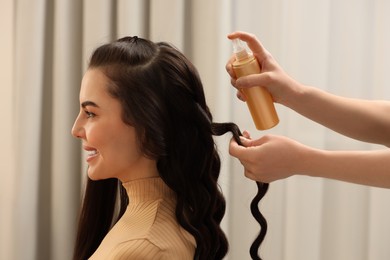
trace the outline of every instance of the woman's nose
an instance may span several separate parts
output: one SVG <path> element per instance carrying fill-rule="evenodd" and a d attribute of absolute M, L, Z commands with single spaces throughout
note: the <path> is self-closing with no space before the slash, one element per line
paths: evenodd
<path fill-rule="evenodd" d="M 79 118 L 79 116 L 78 116 L 75 121 L 73 126 L 71 130 L 72 135 L 76 138 L 81 138 L 79 139 L 83 138 L 84 134 L 84 129 L 81 124 Z"/>

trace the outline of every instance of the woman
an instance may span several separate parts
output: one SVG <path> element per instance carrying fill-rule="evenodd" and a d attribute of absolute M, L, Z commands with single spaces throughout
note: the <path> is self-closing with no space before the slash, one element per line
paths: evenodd
<path fill-rule="evenodd" d="M 221 259 L 226 255 L 228 243 L 220 224 L 225 212 L 225 201 L 217 183 L 220 171 L 220 160 L 212 137 L 233 130 L 238 141 L 238 128 L 233 124 L 215 124 L 206 103 L 201 81 L 195 68 L 179 51 L 166 43 L 155 43 L 136 37 L 126 37 L 97 48 L 92 55 L 88 69 L 83 78 L 80 93 L 80 111 L 72 130 L 72 134 L 83 141 L 83 148 L 87 151 L 88 181 L 79 222 L 74 259 Z"/>

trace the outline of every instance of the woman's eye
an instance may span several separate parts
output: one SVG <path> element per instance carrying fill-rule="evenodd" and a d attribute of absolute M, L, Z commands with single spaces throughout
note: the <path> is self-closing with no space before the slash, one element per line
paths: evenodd
<path fill-rule="evenodd" d="M 87 111 L 85 111 L 86 117 L 88 118 L 92 118 L 96 116 L 94 113 Z"/>

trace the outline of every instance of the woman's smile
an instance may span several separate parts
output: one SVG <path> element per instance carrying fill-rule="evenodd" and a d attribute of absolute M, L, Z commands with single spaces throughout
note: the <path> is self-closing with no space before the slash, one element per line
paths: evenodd
<path fill-rule="evenodd" d="M 86 162 L 89 163 L 94 159 L 99 156 L 99 152 L 95 149 L 90 147 L 84 146 L 84 148 L 83 148 L 87 153 Z"/>

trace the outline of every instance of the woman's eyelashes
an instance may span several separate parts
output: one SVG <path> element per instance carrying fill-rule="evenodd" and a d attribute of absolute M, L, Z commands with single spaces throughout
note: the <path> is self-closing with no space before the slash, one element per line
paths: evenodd
<path fill-rule="evenodd" d="M 85 114 L 87 118 L 93 118 L 97 115 L 96 114 L 87 110 L 84 110 Z"/>

